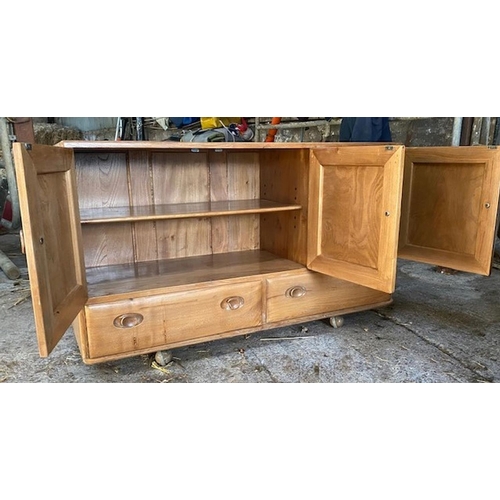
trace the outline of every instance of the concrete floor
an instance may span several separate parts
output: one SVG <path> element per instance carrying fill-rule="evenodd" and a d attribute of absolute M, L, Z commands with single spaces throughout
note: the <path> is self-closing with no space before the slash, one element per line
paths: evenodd
<path fill-rule="evenodd" d="M 152 357 L 144 355 L 113 362 L 90 366 L 83 364 L 72 331 L 68 331 L 51 355 L 46 360 L 39 357 L 38 352 L 25 258 L 20 252 L 17 234 L 2 234 L 0 238 L 0 247 L 22 271 L 21 279 L 12 282 L 0 270 L 0 382 L 60 382 L 130 382 L 134 383 L 179 382 L 195 383 L 230 382 L 255 383 L 278 382 L 288 383 L 379 382 L 500 382 L 500 270 L 494 268 L 489 278 L 466 273 L 440 274 L 434 266 L 405 261 L 398 262 L 397 286 L 393 305 L 381 309 L 348 315 L 342 328 L 334 329 L 325 321 L 317 321 L 236 338 L 199 344 L 173 351 L 174 359 L 167 367 L 159 369 L 152 366 Z"/>

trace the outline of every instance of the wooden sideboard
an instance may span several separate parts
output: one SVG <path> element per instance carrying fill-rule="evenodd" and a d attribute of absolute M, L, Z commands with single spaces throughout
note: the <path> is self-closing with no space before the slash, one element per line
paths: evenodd
<path fill-rule="evenodd" d="M 487 147 L 406 148 L 396 144 L 316 143 L 238 143 L 114 142 L 66 141 L 54 146 L 14 143 L 14 151 L 27 259 L 40 355 L 48 356 L 72 323 L 84 363 L 91 364 L 329 317 L 335 326 L 338 315 L 388 305 L 395 287 L 397 256 L 487 275 L 490 271 L 500 184 L 499 150 Z"/>

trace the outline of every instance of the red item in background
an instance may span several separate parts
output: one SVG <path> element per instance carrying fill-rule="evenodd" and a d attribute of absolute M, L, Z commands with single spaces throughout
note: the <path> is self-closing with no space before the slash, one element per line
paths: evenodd
<path fill-rule="evenodd" d="M 9 228 L 11 227 L 12 219 L 12 206 L 10 198 L 10 196 L 7 196 L 5 203 L 3 208 L 2 215 L 0 222 L 0 226 L 7 227 L 5 228 Z"/>
<path fill-rule="evenodd" d="M 254 138 L 254 134 L 252 130 L 248 126 L 248 124 L 245 118 L 241 118 L 241 123 L 237 125 L 237 127 L 240 137 L 244 139 L 246 141 L 250 141 Z"/>
<path fill-rule="evenodd" d="M 241 118 L 241 124 L 238 124 L 237 127 L 240 132 L 240 133 L 244 133 L 248 128 L 248 125 L 245 119 L 246 118 Z"/>

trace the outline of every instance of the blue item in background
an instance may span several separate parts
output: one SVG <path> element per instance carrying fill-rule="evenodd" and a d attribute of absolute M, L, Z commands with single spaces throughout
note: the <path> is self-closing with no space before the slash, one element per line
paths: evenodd
<path fill-rule="evenodd" d="M 199 121 L 200 121 L 200 117 L 195 118 L 187 117 L 170 117 L 169 119 L 173 125 L 174 125 L 178 128 L 182 128 L 182 127 L 190 125 Z"/>
<path fill-rule="evenodd" d="M 392 142 L 392 137 L 388 118 L 354 117 L 349 117 L 347 118 L 342 118 L 340 129 L 339 138 L 339 142 Z"/>

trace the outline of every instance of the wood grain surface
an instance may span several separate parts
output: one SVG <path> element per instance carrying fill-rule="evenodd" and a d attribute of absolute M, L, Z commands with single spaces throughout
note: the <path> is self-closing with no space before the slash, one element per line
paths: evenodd
<path fill-rule="evenodd" d="M 405 158 L 405 170 L 399 250 L 400 257 L 465 271 L 488 275 L 491 269 L 500 186 L 500 172 L 499 149 L 482 146 L 467 147 L 444 147 L 408 148 Z"/>
<path fill-rule="evenodd" d="M 404 146 L 394 146 L 372 145 L 372 146 L 317 148 L 311 152 L 309 186 L 308 266 L 312 270 L 388 293 L 393 293 L 395 286 L 401 195 L 402 187 Z"/>
<path fill-rule="evenodd" d="M 78 210 L 72 151 L 41 145 L 33 145 L 28 148 L 23 144 L 14 142 L 13 147 L 28 268 L 39 350 L 41 357 L 47 357 L 87 302 L 87 288 L 84 267 L 81 230 Z"/>

